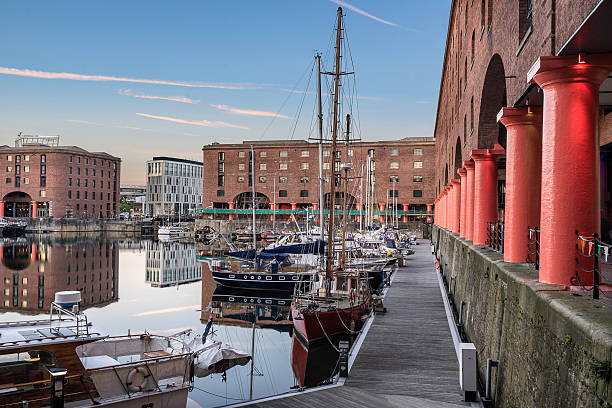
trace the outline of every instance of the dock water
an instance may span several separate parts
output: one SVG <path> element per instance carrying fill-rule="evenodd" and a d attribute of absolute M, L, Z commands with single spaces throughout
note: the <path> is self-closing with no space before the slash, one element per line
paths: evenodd
<path fill-rule="evenodd" d="M 420 240 L 419 245 L 414 246 L 415 254 L 406 259 L 404 266 L 398 269 L 384 300 L 388 313 L 376 315 L 360 348 L 350 373 L 343 386 L 331 387 L 309 392 L 300 392 L 279 398 L 253 402 L 247 405 L 251 407 L 308 408 L 323 406 L 361 407 L 448 408 L 470 406 L 463 398 L 459 385 L 459 369 L 437 277 L 433 267 L 433 259 L 428 241 Z"/>

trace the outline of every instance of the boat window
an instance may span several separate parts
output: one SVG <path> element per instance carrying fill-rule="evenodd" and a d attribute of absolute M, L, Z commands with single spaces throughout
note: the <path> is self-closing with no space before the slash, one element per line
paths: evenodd
<path fill-rule="evenodd" d="M 49 379 L 48 368 L 57 367 L 57 360 L 53 353 L 42 350 L 34 350 L 26 352 L 8 354 L 0 356 L 0 386 L 12 384 L 17 385 L 41 381 Z M 31 383 L 29 387 L 35 387 Z"/>

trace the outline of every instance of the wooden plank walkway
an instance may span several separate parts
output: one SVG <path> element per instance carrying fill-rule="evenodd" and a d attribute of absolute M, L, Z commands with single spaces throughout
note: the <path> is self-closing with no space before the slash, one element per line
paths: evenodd
<path fill-rule="evenodd" d="M 431 251 L 427 241 L 421 240 L 414 248 L 416 253 L 407 259 L 403 268 L 398 269 L 384 301 L 387 313 L 376 316 L 360 349 L 345 385 L 313 392 L 297 394 L 288 397 L 253 404 L 248 406 L 280 408 L 289 407 L 342 406 L 346 408 L 359 407 L 384 407 L 455 408 L 471 405 L 463 401 L 459 385 L 458 364 L 436 275 L 434 271 Z"/>

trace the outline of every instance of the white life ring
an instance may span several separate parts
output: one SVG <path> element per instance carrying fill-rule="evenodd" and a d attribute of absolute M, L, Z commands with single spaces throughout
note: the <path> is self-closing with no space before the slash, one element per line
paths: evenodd
<path fill-rule="evenodd" d="M 140 392 L 147 388 L 149 382 L 150 374 L 145 368 L 141 367 L 135 367 L 129 372 L 126 380 L 126 384 L 129 389 L 134 392 Z M 134 377 L 138 372 L 143 378 L 141 384 L 134 384 Z"/>

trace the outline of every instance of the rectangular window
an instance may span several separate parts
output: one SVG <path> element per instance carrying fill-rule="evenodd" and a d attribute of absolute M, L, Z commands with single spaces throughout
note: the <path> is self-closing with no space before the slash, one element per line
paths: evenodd
<path fill-rule="evenodd" d="M 72 168 L 73 167 L 69 167 L 69 174 L 72 174 L 73 173 Z"/>
<path fill-rule="evenodd" d="M 279 190 L 279 197 L 284 198 L 288 196 L 287 190 Z"/>
<path fill-rule="evenodd" d="M 224 175 L 218 175 L 218 186 L 220 187 L 224 186 Z"/>
<path fill-rule="evenodd" d="M 330 155 L 330 151 L 328 150 L 324 150 L 323 152 L 323 156 L 325 157 L 329 157 Z"/>
<path fill-rule="evenodd" d="M 390 169 L 399 169 L 400 165 L 399 167 L 399 162 L 391 162 L 389 166 Z"/>
<path fill-rule="evenodd" d="M 240 176 L 238 177 L 237 178 L 237 183 L 242 184 L 245 182 L 245 177 L 241 176 Z"/>
<path fill-rule="evenodd" d="M 348 149 L 347 154 L 350 158 L 351 157 L 353 156 L 353 149 Z"/>
<path fill-rule="evenodd" d="M 20 177 L 16 176 L 18 177 L 15 177 L 15 187 L 20 187 Z"/>
<path fill-rule="evenodd" d="M 284 184 L 284 183 L 288 183 L 288 177 L 284 176 L 280 176 L 279 179 L 279 183 Z"/>
<path fill-rule="evenodd" d="M 224 190 L 217 190 L 217 197 L 224 197 Z"/>
<path fill-rule="evenodd" d="M 399 176 L 395 175 L 393 175 L 389 177 L 389 182 L 392 183 L 398 183 L 399 181 Z"/>
<path fill-rule="evenodd" d="M 307 190 L 300 190 L 300 197 L 304 198 L 307 197 L 308 197 L 309 191 Z"/>
<path fill-rule="evenodd" d="M 218 173 L 223 173 L 224 171 L 224 163 L 218 163 Z M 109 176 L 110 178 L 110 175 Z"/>
<path fill-rule="evenodd" d="M 414 162 L 414 168 L 423 168 L 423 162 Z"/>
<path fill-rule="evenodd" d="M 246 167 L 247 166 L 243 163 L 239 163 L 238 166 L 238 170 L 241 171 L 245 171 Z"/>
<path fill-rule="evenodd" d="M 72 194 L 71 190 L 68 190 L 68 199 L 71 199 L 72 197 L 72 195 L 71 192 Z"/>
<path fill-rule="evenodd" d="M 41 176 L 40 179 L 40 186 L 42 187 L 46 187 L 46 176 Z"/>
<path fill-rule="evenodd" d="M 69 156 L 69 162 L 72 163 L 73 161 L 73 156 Z"/>
<path fill-rule="evenodd" d="M 20 155 L 16 155 L 15 157 L 15 161 L 16 163 L 20 163 L 21 161 L 21 157 Z"/>
<path fill-rule="evenodd" d="M 15 174 L 19 175 L 20 173 L 21 175 L 21 167 L 20 165 L 16 165 L 15 168 Z"/>
<path fill-rule="evenodd" d="M 12 156 L 7 156 L 7 161 L 11 162 L 12 160 Z"/>
<path fill-rule="evenodd" d="M 29 166 L 25 165 L 27 166 L 24 166 L 24 172 L 26 172 L 26 173 L 30 171 Z"/>
<path fill-rule="evenodd" d="M 24 178 L 24 184 L 27 184 L 25 185 L 29 184 L 29 178 L 25 177 L 27 178 Z"/>
<path fill-rule="evenodd" d="M 375 158 L 375 149 L 369 149 L 368 152 L 368 156 L 371 158 Z"/>
<path fill-rule="evenodd" d="M 309 151 L 307 150 L 302 150 L 301 153 L 301 157 L 309 157 Z"/>
<path fill-rule="evenodd" d="M 225 152 L 219 152 L 218 155 L 218 161 L 224 161 L 225 154 L 223 153 Z"/>
<path fill-rule="evenodd" d="M 260 151 L 259 153 L 259 157 L 263 158 L 267 157 L 267 152 L 265 151 Z"/>
<path fill-rule="evenodd" d="M 309 164 L 308 162 L 305 162 L 301 163 L 301 169 L 304 170 L 308 170 L 309 168 Z"/>
<path fill-rule="evenodd" d="M 399 149 L 395 148 L 394 149 L 390 149 L 390 156 L 399 156 Z"/>
<path fill-rule="evenodd" d="M 25 161 L 30 161 L 30 155 L 25 155 L 24 158 Z"/>
<path fill-rule="evenodd" d="M 44 155 L 41 155 L 41 163 L 46 163 L 46 155 L 42 154 Z"/>
<path fill-rule="evenodd" d="M 11 184 L 12 182 L 12 178 L 6 178 L 6 184 Z"/>
<path fill-rule="evenodd" d="M 287 170 L 288 166 L 287 168 L 287 163 L 279 163 L 279 170 Z"/>
<path fill-rule="evenodd" d="M 267 170 L 267 164 L 265 163 L 260 163 L 259 166 L 259 170 Z"/>
<path fill-rule="evenodd" d="M 240 158 L 244 158 L 245 156 L 245 152 L 243 151 L 239 151 L 238 153 L 238 157 Z"/>
<path fill-rule="evenodd" d="M 398 192 L 398 190 L 389 190 L 389 198 L 395 198 L 399 197 Z"/>
<path fill-rule="evenodd" d="M 45 175 L 46 173 L 46 165 L 41 165 L 41 175 Z"/>
<path fill-rule="evenodd" d="M 80 191 L 76 191 L 76 198 L 77 200 L 80 199 Z"/>
<path fill-rule="evenodd" d="M 286 157 L 284 158 L 288 157 L 288 151 L 284 150 L 279 152 L 279 157 Z"/>
<path fill-rule="evenodd" d="M 423 155 L 423 149 L 421 148 L 416 148 L 413 150 L 413 154 L 416 155 Z"/>
<path fill-rule="evenodd" d="M 7 172 L 12 172 L 12 167 L 11 166 L 7 166 L 6 169 Z"/>
<path fill-rule="evenodd" d="M 323 169 L 325 170 L 329 170 L 330 168 L 330 163 L 328 162 L 324 162 L 323 165 Z"/>
<path fill-rule="evenodd" d="M 85 168 L 85 176 L 88 176 L 88 168 Z"/>
<path fill-rule="evenodd" d="M 303 183 L 308 183 L 309 181 L 309 177 L 307 176 L 303 176 L 300 178 L 300 182 Z"/>
<path fill-rule="evenodd" d="M 413 197 L 418 198 L 422 197 L 422 190 L 413 190 Z"/>
<path fill-rule="evenodd" d="M 46 197 L 46 190 L 41 190 L 40 193 L 40 197 Z"/>
<path fill-rule="evenodd" d="M 266 176 L 259 176 L 259 183 L 266 183 L 266 180 L 267 182 Z"/>
<path fill-rule="evenodd" d="M 419 183 L 423 181 L 423 176 L 419 175 L 414 175 L 413 178 L 413 182 L 417 182 Z"/>

